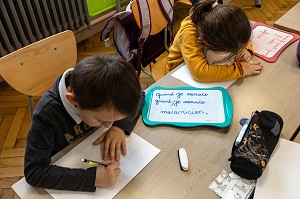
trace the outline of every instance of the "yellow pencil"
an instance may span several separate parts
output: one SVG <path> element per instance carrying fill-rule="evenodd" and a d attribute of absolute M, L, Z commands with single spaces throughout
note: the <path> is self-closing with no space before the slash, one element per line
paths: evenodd
<path fill-rule="evenodd" d="M 107 166 L 110 164 L 103 162 L 99 162 L 91 160 L 86 159 L 82 159 L 82 162 L 86 162 L 88 164 L 95 166 L 100 166 L 98 165 Z"/>

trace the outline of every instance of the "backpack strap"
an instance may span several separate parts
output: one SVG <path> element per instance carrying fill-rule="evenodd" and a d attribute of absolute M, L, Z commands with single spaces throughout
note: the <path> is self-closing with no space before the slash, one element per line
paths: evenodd
<path fill-rule="evenodd" d="M 174 38 L 173 35 L 173 18 L 174 8 L 170 0 L 158 0 L 159 4 L 160 4 L 161 8 L 165 15 L 168 21 L 168 29 L 170 33 L 170 37 L 172 43 Z M 172 2 L 174 2 L 173 0 Z"/>
<path fill-rule="evenodd" d="M 146 40 L 150 34 L 151 28 L 151 24 L 150 13 L 148 4 L 147 0 L 134 0 L 137 2 L 138 12 L 139 10 L 140 22 L 141 26 L 140 29 L 141 29 L 138 40 L 137 60 L 137 70 L 139 76 L 141 72 L 142 56 L 143 47 Z"/>
<path fill-rule="evenodd" d="M 151 28 L 151 24 L 150 13 L 148 4 L 147 0 L 135 0 L 137 3 L 140 19 L 140 24 L 142 24 L 140 28 L 141 30 L 139 37 L 139 41 L 143 41 L 144 42 L 150 34 Z"/>
<path fill-rule="evenodd" d="M 161 8 L 165 15 L 168 20 L 169 25 L 172 25 L 173 23 L 173 15 L 174 11 L 173 6 L 170 1 L 171 0 L 159 0 L 159 5 L 160 3 Z"/>

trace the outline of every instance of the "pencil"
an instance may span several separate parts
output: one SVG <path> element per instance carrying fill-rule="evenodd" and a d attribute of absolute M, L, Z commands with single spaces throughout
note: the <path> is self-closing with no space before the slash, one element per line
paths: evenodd
<path fill-rule="evenodd" d="M 82 162 L 86 162 L 88 164 L 95 166 L 100 166 L 98 165 L 107 166 L 109 165 L 109 163 L 101 162 L 99 162 L 91 160 L 86 159 L 82 159 Z"/>

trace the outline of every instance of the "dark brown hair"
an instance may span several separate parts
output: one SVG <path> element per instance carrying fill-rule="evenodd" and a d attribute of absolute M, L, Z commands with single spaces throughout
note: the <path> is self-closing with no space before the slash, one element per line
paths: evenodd
<path fill-rule="evenodd" d="M 140 81 L 132 65 L 119 57 L 111 55 L 94 55 L 96 56 L 89 57 L 83 60 L 79 63 L 75 67 L 71 77 L 70 84 L 72 90 L 78 101 L 79 106 L 83 109 L 90 109 L 90 110 L 102 107 L 115 109 L 118 112 L 126 116 L 133 115 L 136 113 L 139 108 L 142 99 Z"/>
<path fill-rule="evenodd" d="M 209 50 L 223 52 L 229 52 L 233 54 L 230 58 L 239 52 L 238 51 L 245 47 L 251 36 L 251 28 L 250 23 L 244 11 L 240 8 L 236 6 L 232 5 L 223 4 L 219 4 L 214 7 L 211 6 L 217 1 L 213 0 L 200 0 L 191 8 L 190 13 L 191 19 L 193 23 L 197 26 L 198 32 L 198 42 L 205 50 Z"/>

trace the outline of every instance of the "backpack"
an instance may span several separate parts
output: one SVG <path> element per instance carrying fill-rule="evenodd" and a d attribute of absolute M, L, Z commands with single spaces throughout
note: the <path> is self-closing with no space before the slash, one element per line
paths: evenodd
<path fill-rule="evenodd" d="M 114 47 L 117 54 L 132 64 L 139 75 L 140 75 L 142 69 L 152 62 L 155 62 L 155 59 L 163 53 L 170 44 L 172 40 L 173 6 L 170 0 L 146 1 L 148 0 L 134 0 L 130 2 L 125 11 L 120 12 L 114 15 L 109 19 L 101 33 L 100 38 L 101 41 L 105 41 L 105 45 L 109 47 L 109 33 L 113 31 L 113 35 Z M 151 15 L 152 13 L 156 15 L 162 14 L 167 24 L 164 24 L 162 29 L 158 33 L 150 34 L 156 27 L 153 27 L 151 21 Z M 158 23 L 164 20 L 154 20 Z M 157 4 L 157 5 L 150 7 L 151 4 Z M 166 27 L 172 27 L 167 30 Z M 167 34 L 164 33 L 166 29 Z"/>

